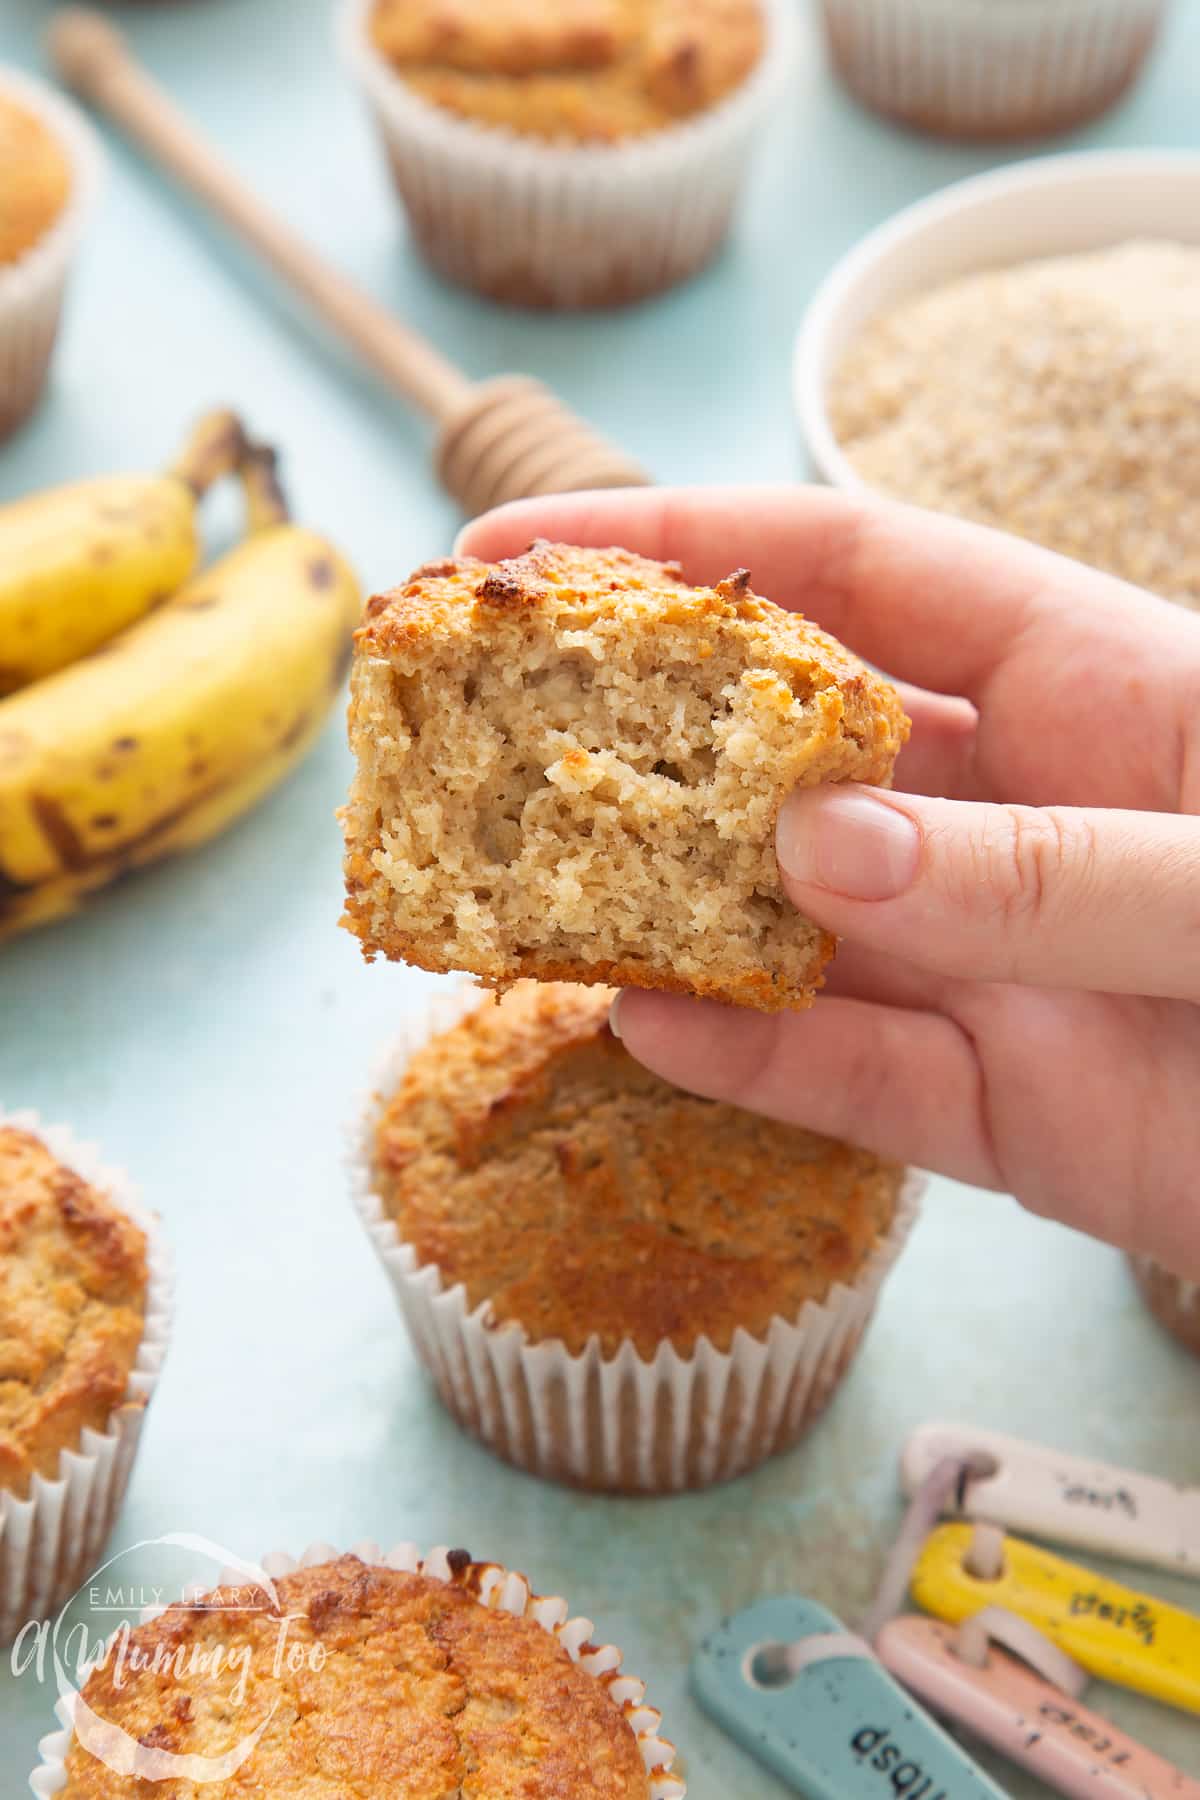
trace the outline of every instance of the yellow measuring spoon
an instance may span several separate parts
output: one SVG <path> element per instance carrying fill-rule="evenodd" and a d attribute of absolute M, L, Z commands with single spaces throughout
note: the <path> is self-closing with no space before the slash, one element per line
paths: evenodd
<path fill-rule="evenodd" d="M 973 1573 L 968 1563 L 977 1526 L 947 1523 L 931 1532 L 910 1579 L 913 1598 L 926 1613 L 956 1624 L 988 1606 L 1004 1607 L 1032 1622 L 1094 1676 L 1135 1690 L 1189 1712 L 1200 1713 L 1200 1618 L 1008 1535 L 1003 1535 L 1000 1572 L 991 1580 Z"/>

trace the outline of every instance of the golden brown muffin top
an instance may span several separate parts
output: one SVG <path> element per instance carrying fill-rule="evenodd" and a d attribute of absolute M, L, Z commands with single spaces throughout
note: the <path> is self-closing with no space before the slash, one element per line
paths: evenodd
<path fill-rule="evenodd" d="M 148 1277 L 145 1234 L 104 1195 L 59 1162 L 37 1137 L 13 1127 L 0 1127 L 0 1489 L 26 1496 L 33 1473 L 57 1477 L 61 1450 L 78 1448 L 84 1428 L 105 1431 L 115 1408 L 122 1403 L 143 1334 Z"/>
<path fill-rule="evenodd" d="M 910 728 L 898 695 L 890 683 L 871 673 L 855 654 L 803 616 L 753 593 L 748 570 L 736 570 L 714 587 L 688 585 L 679 564 L 658 562 L 618 547 L 590 549 L 538 540 L 522 555 L 493 565 L 470 556 L 429 563 L 417 569 L 403 586 L 369 598 L 355 640 L 359 656 L 385 656 L 428 639 L 466 639 L 481 625 L 540 614 L 581 632 L 599 621 L 613 621 L 635 632 L 732 620 L 753 628 L 744 638 L 747 662 L 757 647 L 791 677 L 816 689 L 842 689 L 844 730 L 864 752 L 853 773 L 857 781 L 886 781 Z M 778 713 L 786 712 L 795 696 L 780 680 L 761 682 Z"/>
<path fill-rule="evenodd" d="M 0 264 L 14 263 L 36 245 L 58 219 L 67 204 L 72 182 L 70 163 L 57 138 L 35 113 L 6 95 L 0 93 Z"/>
<path fill-rule="evenodd" d="M 264 1720 L 270 1720 L 249 1757 L 213 1791 L 229 1798 L 274 1795 L 316 1800 L 388 1795 L 401 1800 L 649 1800 L 649 1782 L 634 1731 L 600 1679 L 573 1662 L 558 1639 L 534 1620 L 485 1607 L 475 1596 L 483 1568 L 452 1552 L 453 1582 L 366 1564 L 349 1555 L 277 1579 L 274 1601 L 264 1588 L 216 1589 L 195 1606 L 176 1606 L 133 1632 L 121 1667 L 114 1660 L 88 1677 L 83 1699 L 96 1714 L 148 1748 L 214 1758 L 230 1753 Z M 115 1775 L 76 1741 L 69 1752 L 63 1800 L 142 1800 L 151 1783 Z M 228 1702 L 238 1671 L 246 1670 L 241 1704 Z M 166 1781 L 170 1793 L 192 1791 L 190 1782 Z M 287 1621 L 285 1655 L 277 1655 L 283 1618 Z"/>
<path fill-rule="evenodd" d="M 375 46 L 412 87 L 430 101 L 474 121 L 549 140 L 607 143 L 656 131 L 712 107 L 745 80 L 763 55 L 765 26 L 761 0 L 557 0 L 550 6 L 543 0 L 376 0 L 369 27 Z"/>
<path fill-rule="evenodd" d="M 807 1299 L 823 1300 L 836 1282 L 852 1282 L 893 1217 L 903 1171 L 863 1151 L 678 1091 L 636 1063 L 607 1027 L 610 991 L 530 982 L 486 1003 L 417 1052 L 382 1114 L 376 1133 L 376 1178 L 385 1207 L 421 1264 L 436 1264 L 446 1288 L 462 1282 L 472 1307 L 487 1301 L 496 1323 L 518 1322 L 533 1341 L 560 1339 L 577 1355 L 594 1333 L 608 1356 L 628 1337 L 648 1359 L 666 1337 L 685 1355 L 702 1334 L 726 1351 L 738 1326 L 762 1337 L 774 1316 L 794 1320 Z"/>

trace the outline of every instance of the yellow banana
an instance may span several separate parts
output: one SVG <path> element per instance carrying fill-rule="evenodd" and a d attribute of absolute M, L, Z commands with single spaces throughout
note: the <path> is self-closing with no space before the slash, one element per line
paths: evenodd
<path fill-rule="evenodd" d="M 195 503 L 215 480 L 236 467 L 246 446 L 240 423 L 224 410 L 202 420 L 175 466 L 160 475 L 103 477 L 64 486 L 0 507 L 0 695 L 6 695 L 73 663 L 139 619 L 181 585 L 195 568 L 200 552 Z"/>
<path fill-rule="evenodd" d="M 317 533 L 283 522 L 269 464 L 260 459 L 252 473 L 256 529 L 249 541 L 208 569 L 97 655 L 0 701 L 0 939 L 75 909 L 87 894 L 146 862 L 205 842 L 251 806 L 297 762 L 317 735 L 343 680 L 361 600 L 355 578 L 336 550 Z"/>

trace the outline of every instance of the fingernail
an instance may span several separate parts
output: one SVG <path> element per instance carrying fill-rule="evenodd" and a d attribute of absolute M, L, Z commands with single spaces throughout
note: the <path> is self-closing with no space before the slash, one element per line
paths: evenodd
<path fill-rule="evenodd" d="M 608 1021 L 610 1031 L 617 1040 L 621 1041 L 621 1033 L 619 1023 L 619 1012 L 623 995 L 620 991 L 614 998 L 611 1004 Z"/>
<path fill-rule="evenodd" d="M 849 787 L 830 787 L 794 791 L 781 809 L 777 829 L 777 856 L 782 872 L 793 881 L 817 886 L 849 898 L 872 901 L 891 899 L 908 890 L 917 876 L 921 847 L 919 828 L 908 814 L 865 791 Z"/>

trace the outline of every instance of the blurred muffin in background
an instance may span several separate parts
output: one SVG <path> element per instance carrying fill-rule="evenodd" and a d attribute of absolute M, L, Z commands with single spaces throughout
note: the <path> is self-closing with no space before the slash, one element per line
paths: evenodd
<path fill-rule="evenodd" d="M 1148 1309 L 1161 1326 L 1187 1349 L 1200 1357 L 1200 1286 L 1175 1275 L 1149 1257 L 1135 1256 L 1130 1258 L 1131 1266 L 1143 1299 Z"/>
<path fill-rule="evenodd" d="M 370 16 L 370 37 L 375 47 L 417 93 L 466 119 L 549 141 L 611 143 L 660 130 L 714 106 L 746 78 L 762 57 L 766 26 L 759 0 L 703 0 L 685 5 L 675 0 L 642 0 L 636 9 L 607 0 L 561 0 L 557 7 L 531 6 L 528 0 L 492 0 L 486 8 L 452 0 L 375 0 Z"/>
<path fill-rule="evenodd" d="M 33 1114 L 0 1115 L 0 1647 L 11 1641 L 28 1620 L 49 1617 L 69 1599 L 81 1579 L 92 1570 L 120 1509 L 168 1336 L 170 1287 L 166 1255 L 154 1221 L 136 1204 L 121 1173 L 107 1169 L 62 1127 L 43 1128 Z"/>
<path fill-rule="evenodd" d="M 376 118 L 416 242 L 432 265 L 448 277 L 503 301 L 546 306 L 612 305 L 648 295 L 690 275 L 712 258 L 727 232 L 754 136 L 783 60 L 793 0 L 564 0 L 551 7 L 530 0 L 345 0 L 342 40 Z"/>
<path fill-rule="evenodd" d="M 4 180 L 0 196 L 0 263 L 9 267 L 31 250 L 61 216 L 71 192 L 71 169 L 65 150 L 45 123 L 26 107 L 0 91 L 0 176 Z"/>
<path fill-rule="evenodd" d="M 834 68 L 853 95 L 876 112 L 919 129 L 952 137 L 1002 139 L 1049 134 L 1074 127 L 1110 107 L 1139 74 L 1165 11 L 1165 0 L 820 0 Z"/>
<path fill-rule="evenodd" d="M 43 389 L 56 338 L 64 291 L 84 209 L 92 187 L 96 157 L 91 132 L 73 108 L 50 90 L 9 68 L 0 67 L 0 439 L 10 434 L 30 414 Z"/>

